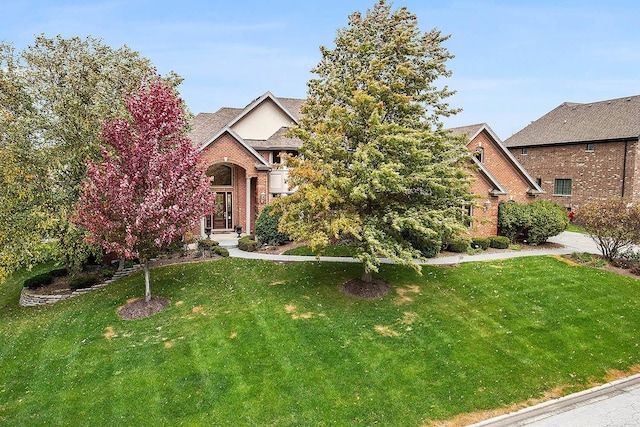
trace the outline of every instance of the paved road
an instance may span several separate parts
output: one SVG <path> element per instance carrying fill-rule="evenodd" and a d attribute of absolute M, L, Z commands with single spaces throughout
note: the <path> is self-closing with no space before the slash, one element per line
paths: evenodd
<path fill-rule="evenodd" d="M 591 389 L 524 409 L 514 413 L 487 420 L 473 425 L 473 427 L 497 427 L 516 426 L 539 427 L 635 427 L 640 426 L 640 374 Z"/>

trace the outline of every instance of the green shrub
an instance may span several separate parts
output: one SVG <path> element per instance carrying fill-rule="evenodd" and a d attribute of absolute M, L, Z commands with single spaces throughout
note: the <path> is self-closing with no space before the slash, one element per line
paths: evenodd
<path fill-rule="evenodd" d="M 115 272 L 115 271 L 111 269 L 106 268 L 100 271 L 100 275 L 104 278 L 108 279 L 114 276 Z"/>
<path fill-rule="evenodd" d="M 438 241 L 433 242 L 427 242 L 422 245 L 418 248 L 423 256 L 427 258 L 432 258 L 436 256 L 441 252 L 442 248 L 442 242 Z"/>
<path fill-rule="evenodd" d="M 290 240 L 289 236 L 286 234 L 278 231 L 278 225 L 281 215 L 276 215 L 272 213 L 273 209 L 273 205 L 266 205 L 256 220 L 255 229 L 256 240 L 261 244 L 276 246 L 282 245 Z"/>
<path fill-rule="evenodd" d="M 500 249 L 508 249 L 511 242 L 509 238 L 505 236 L 493 236 L 489 238 L 490 242 L 490 246 L 491 248 Z"/>
<path fill-rule="evenodd" d="M 545 200 L 539 200 L 532 203 L 526 204 L 520 204 L 513 202 L 503 202 L 499 204 L 498 223 L 498 229 L 500 235 L 508 237 L 511 242 L 521 241 L 525 240 L 530 244 L 534 245 L 546 242 L 549 237 L 554 236 L 565 230 L 570 222 L 565 208 L 556 203 Z"/>
<path fill-rule="evenodd" d="M 528 243 L 534 245 L 546 242 L 548 238 L 557 235 L 566 229 L 569 223 L 569 219 L 566 208 L 556 203 L 546 200 L 538 200 L 528 205 L 531 210 L 531 223 L 530 227 L 527 231 L 526 239 Z"/>
<path fill-rule="evenodd" d="M 55 269 L 49 272 L 54 278 L 59 277 L 63 277 L 67 275 L 68 273 L 66 268 L 61 268 L 59 269 Z"/>
<path fill-rule="evenodd" d="M 469 241 L 465 239 L 457 239 L 450 242 L 447 247 L 449 251 L 456 253 L 462 253 L 466 252 L 470 245 Z"/>
<path fill-rule="evenodd" d="M 258 242 L 252 239 L 252 236 L 244 236 L 238 240 L 238 248 L 244 251 L 252 252 L 257 250 L 259 246 Z"/>
<path fill-rule="evenodd" d="M 75 290 L 84 288 L 88 288 L 98 283 L 98 276 L 91 274 L 82 274 L 75 277 L 70 280 L 68 285 L 70 289 Z"/>
<path fill-rule="evenodd" d="M 498 231 L 501 236 L 505 236 L 512 242 L 526 238 L 526 231 L 531 225 L 531 211 L 527 204 L 521 204 L 511 201 L 506 202 L 502 202 L 499 204 L 498 215 Z"/>
<path fill-rule="evenodd" d="M 223 257 L 227 257 L 229 256 L 229 252 L 228 249 L 218 246 L 214 246 L 212 249 L 212 253 Z"/>
<path fill-rule="evenodd" d="M 36 289 L 45 286 L 49 285 L 53 280 L 54 276 L 50 272 L 46 272 L 32 277 L 25 280 L 23 286 L 29 289 Z"/>
<path fill-rule="evenodd" d="M 474 249 L 478 248 L 483 250 L 487 250 L 490 246 L 490 240 L 487 238 L 473 238 L 472 241 L 471 245 Z"/>
<path fill-rule="evenodd" d="M 198 249 L 201 251 L 211 251 L 213 247 L 219 246 L 219 242 L 215 241 L 211 239 L 202 239 L 198 241 Z"/>

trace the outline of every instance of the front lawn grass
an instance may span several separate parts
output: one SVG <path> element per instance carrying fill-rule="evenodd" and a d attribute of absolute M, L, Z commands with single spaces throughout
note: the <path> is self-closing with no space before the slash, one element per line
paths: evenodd
<path fill-rule="evenodd" d="M 422 277 L 405 267 L 383 265 L 378 276 L 391 284 L 392 292 L 380 300 L 358 300 L 340 293 L 337 285 L 360 274 L 359 264 L 309 262 L 284 264 L 253 260 L 230 259 L 152 269 L 152 293 L 170 298 L 172 304 L 160 314 L 138 321 L 121 320 L 114 309 L 144 292 L 141 272 L 94 292 L 47 307 L 16 307 L 22 278 L 15 277 L 0 288 L 0 409 L 0 425 L 169 426 L 177 425 L 258 426 L 350 425 L 419 426 L 467 412 L 504 407 L 538 397 L 555 388 L 576 391 L 605 380 L 608 370 L 627 370 L 640 363 L 640 297 L 637 280 L 582 266 L 572 266 L 552 257 L 533 257 L 500 261 L 462 264 L 459 268 L 424 267 Z"/>
<path fill-rule="evenodd" d="M 567 226 L 567 231 L 579 233 L 584 234 L 588 234 L 586 230 L 582 227 L 573 223 L 569 223 L 568 228 Z"/>

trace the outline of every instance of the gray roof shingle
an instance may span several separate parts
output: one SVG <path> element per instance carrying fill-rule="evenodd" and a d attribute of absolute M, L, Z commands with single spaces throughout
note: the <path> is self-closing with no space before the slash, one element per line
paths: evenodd
<path fill-rule="evenodd" d="M 206 143 L 212 136 L 216 134 L 230 122 L 235 117 L 242 112 L 241 108 L 220 108 L 216 113 L 200 113 L 194 117 L 190 124 L 191 125 L 191 129 L 189 133 L 189 137 L 195 147 L 199 147 Z"/>
<path fill-rule="evenodd" d="M 577 103 L 565 102 L 504 141 L 506 147 L 519 147 L 599 141 L 633 138 L 638 138 L 640 134 L 640 95 L 589 103 Z"/>

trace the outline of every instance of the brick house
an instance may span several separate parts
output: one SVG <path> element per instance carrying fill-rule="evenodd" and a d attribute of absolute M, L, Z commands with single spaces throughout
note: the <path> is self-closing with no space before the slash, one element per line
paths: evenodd
<path fill-rule="evenodd" d="M 206 167 L 206 173 L 216 194 L 216 212 L 201 219 L 199 226 L 193 233 L 203 238 L 207 233 L 230 231 L 237 226 L 241 226 L 244 233 L 254 231 L 255 221 L 260 211 L 274 197 L 288 193 L 287 178 L 288 172 L 285 168 L 277 169 L 273 166 L 280 162 L 280 152 L 297 151 L 301 144 L 300 140 L 283 137 L 287 127 L 297 122 L 302 99 L 278 98 L 268 92 L 253 101 L 245 109 L 231 108 L 222 108 L 214 113 L 200 113 L 192 120 L 190 138 L 199 151 L 202 164 Z"/>
<path fill-rule="evenodd" d="M 470 229 L 470 235 L 477 237 L 487 237 L 497 235 L 498 204 L 503 201 L 514 201 L 520 203 L 528 203 L 544 192 L 536 182 L 509 151 L 488 125 L 483 123 L 474 125 L 453 128 L 448 130 L 454 136 L 466 134 L 469 140 L 467 146 L 474 155 L 472 159 L 476 167 L 471 169 L 475 179 L 472 185 L 472 193 L 479 196 L 476 206 L 468 208 L 473 219 Z"/>
<path fill-rule="evenodd" d="M 203 238 L 208 233 L 232 231 L 237 226 L 242 227 L 243 232 L 255 231 L 255 221 L 259 213 L 273 198 L 290 193 L 287 183 L 288 171 L 285 167 L 275 167 L 280 161 L 280 152 L 296 152 L 301 145 L 302 141 L 284 136 L 286 129 L 298 120 L 303 99 L 279 98 L 267 92 L 242 109 L 234 108 L 222 108 L 214 113 L 200 113 L 192 120 L 190 138 L 200 153 L 200 158 L 216 194 L 216 213 L 202 218 L 194 234 Z M 498 203 L 503 200 L 530 201 L 542 191 L 486 124 L 449 129 L 455 135 L 467 134 L 469 138 L 468 148 L 476 154 L 472 161 L 478 166 L 472 170 L 476 178 L 473 185 L 473 193 L 480 196 L 477 206 L 468 208 L 474 219 L 470 233 L 475 236 L 497 235 L 497 215 Z"/>
<path fill-rule="evenodd" d="M 544 198 L 560 203 L 569 209 L 576 209 L 590 199 L 619 196 L 634 200 L 640 200 L 640 146 L 638 142 L 640 135 L 640 95 L 585 104 L 565 102 L 512 136 L 505 141 L 505 145 L 545 190 Z"/>

